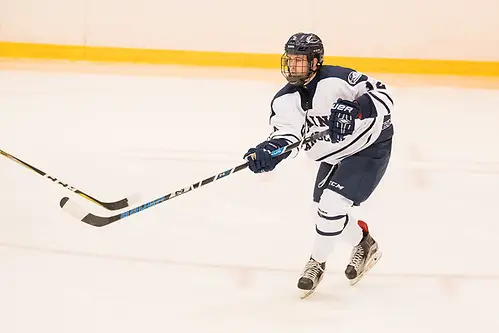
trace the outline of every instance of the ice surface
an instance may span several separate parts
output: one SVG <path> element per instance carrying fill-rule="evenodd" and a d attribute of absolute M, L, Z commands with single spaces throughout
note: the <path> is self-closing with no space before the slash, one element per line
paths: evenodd
<path fill-rule="evenodd" d="M 61 197 L 69 195 L 96 214 L 109 214 L 92 204 L 7 159 L 0 158 L 0 331 L 5 332 L 201 332 L 206 333 L 287 332 L 404 332 L 498 332 L 499 265 L 497 257 L 499 166 L 499 90 L 395 86 L 396 97 L 394 150 L 390 167 L 377 192 L 360 209 L 384 252 L 382 260 L 360 284 L 351 288 L 342 274 L 350 250 L 340 244 L 331 259 L 325 279 L 313 297 L 301 301 L 295 287 L 298 276 L 309 255 L 314 234 L 311 197 L 316 165 L 301 155 L 268 174 L 258 176 L 244 171 L 104 228 L 94 228 L 72 219 L 57 206 Z M 270 99 L 281 85 L 274 82 L 201 78 L 158 77 L 3 70 L 0 74 L 0 148 L 104 201 L 114 201 L 137 191 L 147 201 L 239 164 L 246 149 L 266 138 Z"/>

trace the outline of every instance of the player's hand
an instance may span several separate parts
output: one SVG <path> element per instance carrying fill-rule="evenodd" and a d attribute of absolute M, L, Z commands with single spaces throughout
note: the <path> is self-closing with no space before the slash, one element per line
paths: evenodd
<path fill-rule="evenodd" d="M 266 172 L 270 171 L 274 169 L 276 164 L 272 162 L 271 151 L 261 148 L 250 148 L 244 157 L 249 162 L 248 166 L 251 171 L 255 173 L 259 173 Z"/>
<path fill-rule="evenodd" d="M 350 135 L 354 132 L 355 126 L 355 119 L 360 118 L 361 114 L 361 110 L 359 105 L 357 102 L 339 99 L 336 103 L 334 103 L 331 109 L 331 115 L 329 119 L 329 125 L 331 132 L 331 137 L 333 144 L 344 140 L 345 136 Z"/>
<path fill-rule="evenodd" d="M 251 171 L 255 173 L 259 173 L 272 171 L 279 162 L 283 159 L 290 155 L 288 153 L 278 156 L 272 157 L 271 153 L 272 151 L 282 147 L 288 143 L 285 140 L 281 139 L 272 140 L 266 141 L 258 145 L 254 148 L 250 148 L 244 156 L 243 158 L 248 160 L 249 164 L 248 166 Z"/>

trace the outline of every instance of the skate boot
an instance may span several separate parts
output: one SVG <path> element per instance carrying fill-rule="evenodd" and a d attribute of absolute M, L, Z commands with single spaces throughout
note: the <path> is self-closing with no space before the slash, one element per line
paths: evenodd
<path fill-rule="evenodd" d="M 361 241 L 353 248 L 350 260 L 350 262 L 347 266 L 345 272 L 346 277 L 350 280 L 350 284 L 353 285 L 360 281 L 365 274 L 374 266 L 381 257 L 382 254 L 378 247 L 378 245 L 369 233 L 365 233 L 365 234 Z"/>
<path fill-rule="evenodd" d="M 302 299 L 312 294 L 322 279 L 325 269 L 325 263 L 320 263 L 312 258 L 310 258 L 306 265 L 302 274 L 298 281 L 297 287 L 303 292 L 301 297 Z"/>

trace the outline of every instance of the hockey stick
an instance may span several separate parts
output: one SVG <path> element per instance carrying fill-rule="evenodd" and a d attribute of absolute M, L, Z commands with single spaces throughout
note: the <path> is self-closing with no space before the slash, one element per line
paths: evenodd
<path fill-rule="evenodd" d="M 153 200 L 135 208 L 129 210 L 117 215 L 107 217 L 97 216 L 93 214 L 85 212 L 82 208 L 72 201 L 67 197 L 62 198 L 60 202 L 60 207 L 74 217 L 82 221 L 83 222 L 96 227 L 102 227 L 147 209 L 191 191 L 228 176 L 244 169 L 248 167 L 248 162 L 234 167 L 186 187 Z M 298 142 L 282 147 L 271 152 L 273 157 L 281 155 L 306 143 L 322 138 L 329 134 L 329 130 L 326 131 L 315 133 L 299 142 Z"/>
<path fill-rule="evenodd" d="M 0 150 L 0 153 L 9 159 L 31 170 L 48 179 L 79 195 L 88 200 L 105 208 L 109 210 L 117 210 L 125 208 L 129 206 L 129 203 L 127 198 L 122 199 L 118 201 L 112 202 L 103 202 L 85 193 L 66 183 L 61 182 L 55 177 L 51 176 L 39 169 L 25 162 L 2 150 Z"/>

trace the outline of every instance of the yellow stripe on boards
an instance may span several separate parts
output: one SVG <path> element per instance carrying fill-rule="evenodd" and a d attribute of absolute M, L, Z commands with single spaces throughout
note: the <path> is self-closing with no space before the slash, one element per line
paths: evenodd
<path fill-rule="evenodd" d="M 0 58 L 46 59 L 99 62 L 119 62 L 153 64 L 168 64 L 194 66 L 214 66 L 267 69 L 280 67 L 280 54 L 264 54 L 242 53 L 198 51 L 168 50 L 141 49 L 109 47 L 95 47 L 64 45 L 6 42 L 0 42 Z M 325 56 L 325 63 L 353 68 L 362 72 L 404 74 L 432 74 L 474 76 L 499 76 L 499 62 L 482 61 L 404 59 L 345 57 Z"/>

